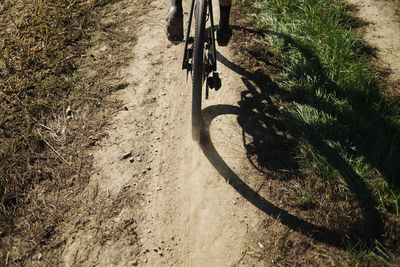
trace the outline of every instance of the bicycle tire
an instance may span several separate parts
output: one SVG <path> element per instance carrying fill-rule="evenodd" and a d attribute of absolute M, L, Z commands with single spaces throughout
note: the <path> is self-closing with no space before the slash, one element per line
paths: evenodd
<path fill-rule="evenodd" d="M 197 0 L 195 11 L 195 30 L 193 48 L 193 62 L 192 75 L 192 139 L 197 142 L 200 140 L 201 125 L 202 119 L 201 114 L 202 92 L 203 81 L 204 65 L 204 49 L 205 35 L 206 13 L 206 0 Z"/>

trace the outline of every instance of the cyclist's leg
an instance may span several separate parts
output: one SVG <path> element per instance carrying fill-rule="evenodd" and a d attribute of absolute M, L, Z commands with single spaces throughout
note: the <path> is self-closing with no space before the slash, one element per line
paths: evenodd
<path fill-rule="evenodd" d="M 230 11 L 231 9 L 232 0 L 219 0 L 220 10 L 220 20 L 218 29 L 217 34 L 217 40 L 219 45 L 221 46 L 225 46 L 227 45 L 232 34 L 232 32 L 229 26 Z"/>
<path fill-rule="evenodd" d="M 183 17 L 182 0 L 172 0 L 171 2 L 171 6 L 169 9 L 166 20 L 167 20 L 167 39 L 174 43 L 177 43 L 183 40 Z"/>

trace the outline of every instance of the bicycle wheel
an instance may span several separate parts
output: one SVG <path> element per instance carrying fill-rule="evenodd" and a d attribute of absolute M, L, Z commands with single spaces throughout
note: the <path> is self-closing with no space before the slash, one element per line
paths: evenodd
<path fill-rule="evenodd" d="M 201 122 L 202 121 L 201 114 L 202 90 L 203 81 L 204 65 L 204 50 L 205 34 L 206 12 L 206 0 L 197 0 L 195 11 L 195 31 L 193 47 L 193 57 L 192 80 L 192 139 L 197 142 L 200 140 Z"/>

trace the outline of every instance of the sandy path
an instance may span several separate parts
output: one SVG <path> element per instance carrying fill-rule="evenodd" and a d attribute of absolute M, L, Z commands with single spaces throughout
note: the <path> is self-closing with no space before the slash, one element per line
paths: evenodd
<path fill-rule="evenodd" d="M 124 240 L 128 236 L 123 236 L 116 241 L 98 245 L 90 245 L 93 233 L 87 227 L 71 235 L 63 252 L 63 263 L 68 266 L 79 264 L 115 265 L 124 266 L 131 264 L 155 266 L 165 265 L 202 266 L 232 266 L 240 260 L 247 246 L 247 236 L 250 229 L 257 223 L 256 208 L 243 199 L 239 195 L 214 168 L 198 145 L 192 142 L 189 128 L 191 89 L 191 81 L 181 69 L 181 57 L 184 45 L 172 46 L 166 41 L 164 19 L 169 3 L 165 1 L 151 1 L 151 11 L 142 17 L 136 26 L 138 39 L 133 51 L 135 58 L 131 65 L 118 75 L 130 85 L 115 96 L 125 103 L 126 108 L 116 114 L 107 133 L 109 137 L 94 152 L 96 174 L 92 176 L 88 191 L 98 190 L 97 195 L 106 199 L 120 194 L 125 190 L 133 190 L 129 197 L 140 198 L 139 207 L 124 207 L 109 223 L 123 222 L 133 216 L 138 224 L 140 251 L 138 255 L 132 255 L 132 249 Z M 211 141 L 224 161 L 237 173 L 250 168 L 246 163 L 246 153 L 242 144 L 241 129 L 236 121 L 236 114 L 223 115 L 212 121 L 210 128 Z M 220 64 L 219 69 L 222 74 L 223 86 L 220 92 L 211 94 L 211 100 L 206 101 L 204 106 L 223 104 L 237 105 L 243 85 L 238 74 Z M 217 49 L 227 58 L 231 57 L 228 47 Z M 185 1 L 185 7 L 189 10 L 189 1 Z M 130 152 L 126 159 L 120 159 Z"/>
<path fill-rule="evenodd" d="M 137 30 L 138 40 L 131 50 L 135 57 L 130 66 L 118 73 L 119 78 L 130 85 L 113 96 L 124 102 L 126 108 L 116 113 L 107 132 L 108 136 L 93 153 L 95 160 L 95 171 L 86 190 L 88 196 L 94 195 L 98 203 L 111 199 L 122 205 L 121 209 L 100 222 L 92 215 L 81 215 L 85 219 L 78 222 L 78 230 L 71 230 L 61 257 L 65 266 L 111 265 L 122 266 L 134 265 L 145 266 L 233 266 L 237 264 L 254 265 L 257 260 L 242 256 L 249 249 L 249 237 L 266 213 L 279 218 L 273 211 L 268 212 L 268 207 L 275 207 L 266 201 L 263 213 L 245 199 L 226 181 L 232 175 L 242 180 L 253 188 L 262 188 L 257 183 L 259 176 L 247 159 L 243 146 L 242 129 L 237 122 L 237 112 L 240 95 L 246 88 L 241 75 L 221 64 L 218 69 L 222 74 L 223 87 L 219 93 L 211 92 L 211 99 L 204 103 L 204 114 L 209 125 L 209 140 L 200 147 L 190 140 L 190 117 L 191 79 L 186 80 L 185 72 L 181 70 L 181 58 L 184 45 L 172 46 L 165 39 L 164 18 L 169 5 L 168 1 L 151 1 L 149 13 L 138 19 L 138 23 L 130 27 Z M 400 70 L 399 61 L 392 54 L 399 53 L 398 24 L 394 23 L 394 14 L 386 2 L 349 0 L 349 3 L 358 5 L 360 17 L 373 22 L 373 27 L 366 27 L 366 39 L 374 46 L 379 47 L 379 56 L 392 67 L 392 80 L 398 79 Z M 283 234 L 291 230 L 282 226 L 273 217 L 269 231 L 276 229 L 276 239 L 286 239 Z M 116 237 L 98 241 L 95 237 L 98 228 L 120 232 Z M 129 223 L 133 220 L 137 226 L 134 230 L 138 237 L 137 241 L 131 242 Z M 219 52 L 229 60 L 233 57 L 228 48 L 218 48 Z M 189 1 L 185 1 L 185 10 L 189 9 Z M 123 204 L 132 199 L 136 200 L 129 205 Z M 286 218 L 293 219 L 290 214 Z M 302 220 L 294 220 L 294 224 Z"/>
<path fill-rule="evenodd" d="M 390 80 L 395 81 L 400 81 L 400 62 L 399 58 L 400 52 L 400 23 L 399 16 L 395 14 L 397 8 L 395 3 L 390 1 L 362 0 L 347 0 L 347 2 L 356 6 L 357 8 L 357 15 L 370 24 L 363 28 L 365 40 L 372 46 L 377 49 L 378 58 L 385 64 L 386 64 L 391 71 Z"/>
<path fill-rule="evenodd" d="M 212 166 L 197 145 L 191 141 L 189 124 L 190 112 L 191 82 L 190 77 L 186 82 L 185 73 L 180 70 L 182 49 L 183 45 L 172 47 L 166 43 L 164 35 L 165 28 L 163 19 L 169 3 L 161 5 L 159 0 L 152 4 L 161 7 L 147 15 L 155 20 L 151 22 L 147 21 L 143 28 L 134 53 L 140 56 L 139 62 L 146 62 L 139 73 L 136 62 L 126 71 L 139 81 L 139 86 L 152 87 L 155 95 L 166 94 L 156 105 L 154 115 L 164 115 L 164 119 L 154 125 L 154 129 L 162 139 L 159 148 L 161 152 L 157 164 L 159 169 L 153 179 L 147 180 L 147 188 L 157 190 L 147 198 L 147 203 L 144 207 L 145 219 L 139 223 L 142 233 L 142 247 L 141 261 L 157 265 L 177 264 L 187 266 L 230 266 L 240 259 L 245 248 L 247 227 L 243 218 L 249 214 L 236 204 L 238 196 Z M 205 105 L 218 104 L 237 104 L 239 88 L 231 88 L 233 84 L 240 84 L 240 76 L 221 66 L 220 71 L 224 74 L 224 91 L 213 95 L 213 100 L 207 101 Z M 245 160 L 245 152 L 242 147 L 240 135 L 236 140 L 232 140 L 230 145 L 236 148 L 241 154 L 236 151 L 225 151 L 225 157 L 240 157 Z M 216 132 L 214 138 L 223 140 L 226 134 L 232 135 L 232 126 L 219 125 L 225 132 Z M 150 63 L 156 60 L 164 63 L 157 66 Z M 229 54 L 229 49 L 220 49 L 221 53 Z M 241 161 L 236 161 L 237 168 L 240 168 Z M 185 1 L 185 7 L 189 8 L 189 1 Z M 145 55 L 152 51 L 147 59 Z M 160 55 L 157 51 L 164 51 Z M 235 131 L 240 134 L 239 129 Z"/>

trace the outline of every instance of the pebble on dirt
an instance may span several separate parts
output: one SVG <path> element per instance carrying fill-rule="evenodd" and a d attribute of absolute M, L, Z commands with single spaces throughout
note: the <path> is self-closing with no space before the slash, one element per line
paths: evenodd
<path fill-rule="evenodd" d="M 122 159 L 126 159 L 132 156 L 132 152 L 126 152 L 128 153 L 124 153 L 124 156 L 123 154 Z"/>

